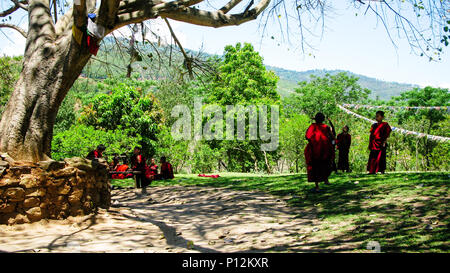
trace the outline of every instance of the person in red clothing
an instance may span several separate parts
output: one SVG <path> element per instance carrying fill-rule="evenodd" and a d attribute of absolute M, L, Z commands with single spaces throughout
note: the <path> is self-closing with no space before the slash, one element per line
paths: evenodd
<path fill-rule="evenodd" d="M 136 182 L 136 187 L 142 189 L 142 194 L 146 194 L 146 187 L 150 184 L 150 180 L 145 176 L 147 167 L 145 158 L 141 153 L 141 148 L 139 147 L 135 147 L 133 152 L 133 156 L 131 157 L 132 169 L 133 171 L 137 171 L 141 172 L 139 174 L 135 174 Z"/>
<path fill-rule="evenodd" d="M 113 160 L 110 164 L 109 167 L 111 172 L 112 171 L 116 171 L 116 170 L 119 165 L 119 157 L 117 153 L 116 152 L 113 156 Z"/>
<path fill-rule="evenodd" d="M 319 182 L 324 182 L 329 185 L 328 178 L 332 170 L 332 154 L 333 144 L 332 146 L 333 135 L 330 127 L 323 123 L 325 116 L 321 113 L 317 113 L 314 119 L 316 122 L 310 125 L 307 130 L 305 136 L 308 141 L 308 143 L 305 149 L 304 153 L 307 166 L 307 174 L 309 182 L 315 182 L 315 191 L 319 192 Z"/>
<path fill-rule="evenodd" d="M 166 162 L 166 157 L 164 156 L 160 158 L 161 168 L 161 172 L 159 176 L 162 179 L 173 179 L 174 177 L 172 165 L 168 162 Z"/>
<path fill-rule="evenodd" d="M 336 143 L 337 145 L 337 149 L 339 150 L 338 165 L 338 170 L 347 171 L 345 172 L 350 172 L 349 161 L 348 155 L 351 144 L 351 135 L 347 132 L 349 132 L 349 126 L 345 125 L 342 130 L 343 131 L 339 134 L 338 134 Z"/>
<path fill-rule="evenodd" d="M 371 126 L 369 142 L 369 147 L 370 152 L 367 167 L 367 171 L 371 174 L 375 174 L 379 172 L 384 173 L 386 169 L 386 158 L 387 140 L 390 136 L 391 128 L 387 122 L 383 122 L 384 116 L 384 111 L 376 111 L 376 119 L 377 123 L 375 123 Z"/>
<path fill-rule="evenodd" d="M 125 172 L 129 170 L 129 166 L 126 158 L 123 158 L 122 164 L 118 165 L 115 170 L 117 172 Z M 130 173 L 128 174 L 118 173 L 120 174 L 112 174 L 112 179 L 122 179 L 129 178 L 133 176 L 134 175 Z"/>
<path fill-rule="evenodd" d="M 154 158 L 152 158 L 150 162 L 148 174 L 154 176 L 158 174 L 158 164 L 157 166 Z"/>
<path fill-rule="evenodd" d="M 90 152 L 89 153 L 86 157 L 88 159 L 92 160 L 100 158 L 102 158 L 102 154 L 106 149 L 106 148 L 103 144 L 99 144 L 96 149 Z"/>

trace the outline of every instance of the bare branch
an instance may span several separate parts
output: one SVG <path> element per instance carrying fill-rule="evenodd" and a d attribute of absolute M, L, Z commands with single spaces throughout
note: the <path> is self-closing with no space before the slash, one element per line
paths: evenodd
<path fill-rule="evenodd" d="M 267 7 L 271 0 L 261 0 L 254 8 L 250 9 L 246 12 L 235 14 L 228 15 L 221 12 L 215 11 L 210 11 L 200 10 L 193 8 L 189 8 L 173 10 L 161 11 L 160 10 L 159 15 L 175 20 L 189 23 L 197 25 L 207 26 L 216 28 L 225 26 L 238 25 L 256 19 L 259 14 Z"/>
<path fill-rule="evenodd" d="M 225 14 L 227 13 L 242 1 L 243 0 L 232 0 L 229 2 L 224 6 L 219 10 Z"/>
<path fill-rule="evenodd" d="M 5 17 L 13 13 L 20 8 L 27 10 L 27 6 L 25 4 L 28 2 L 26 1 L 21 1 L 13 0 L 14 6 L 11 7 L 5 10 L 0 12 L 0 17 Z"/>
<path fill-rule="evenodd" d="M 18 26 L 17 26 L 13 24 L 4 23 L 0 23 L 0 28 L 10 28 L 15 30 L 19 32 L 22 36 L 26 38 L 27 36 L 26 31 Z"/>

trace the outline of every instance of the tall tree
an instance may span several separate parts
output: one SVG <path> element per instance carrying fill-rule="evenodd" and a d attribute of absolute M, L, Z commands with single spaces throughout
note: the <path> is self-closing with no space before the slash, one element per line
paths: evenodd
<path fill-rule="evenodd" d="M 12 0 L 13 6 L 5 11 L 0 12 L 1 17 L 7 16 L 20 9 L 28 10 L 28 30 L 24 31 L 20 27 L 2 23 L 0 27 L 9 27 L 18 30 L 26 39 L 23 68 L 14 90 L 4 111 L 0 123 L 0 152 L 6 152 L 13 158 L 17 160 L 38 161 L 50 158 L 52 137 L 55 120 L 60 104 L 90 58 L 93 51 L 89 49 L 88 43 L 97 43 L 94 38 L 89 40 L 87 36 L 88 24 L 88 13 L 96 13 L 96 29 L 91 34 L 99 33 L 96 38 L 100 40 L 106 35 L 123 26 L 159 17 L 168 18 L 193 24 L 214 27 L 237 25 L 255 19 L 269 4 L 270 0 L 262 0 L 253 7 L 245 12 L 233 14 L 227 14 L 237 4 L 233 0 L 221 10 L 211 11 L 199 10 L 191 6 L 201 3 L 203 0 L 180 0 L 167 2 L 161 1 L 135 0 L 126 1 L 114 0 L 103 0 L 97 10 L 95 0 L 76 0 L 71 8 L 55 22 L 52 16 L 52 8 L 49 0 L 30 0 L 26 1 Z"/>

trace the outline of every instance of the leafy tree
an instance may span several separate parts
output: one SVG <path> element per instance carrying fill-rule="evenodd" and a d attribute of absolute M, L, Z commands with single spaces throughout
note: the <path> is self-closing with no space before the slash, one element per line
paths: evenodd
<path fill-rule="evenodd" d="M 311 79 L 309 82 L 305 81 L 298 83 L 299 87 L 295 89 L 295 93 L 285 99 L 284 103 L 285 105 L 284 109 L 286 115 L 291 115 L 295 113 L 303 113 L 312 118 L 317 112 L 322 112 L 326 115 L 330 116 L 336 113 L 338 110 L 337 104 L 361 102 L 368 98 L 370 91 L 358 85 L 358 78 L 354 76 L 349 76 L 347 73 L 343 72 L 335 75 L 326 74 L 325 77 L 318 77 L 311 74 Z"/>
<path fill-rule="evenodd" d="M 69 130 L 68 130 L 55 134 L 52 145 L 52 158 L 56 160 L 61 160 L 65 158 L 77 156 L 80 157 L 85 157 L 90 151 L 94 149 L 100 144 L 104 144 L 107 148 L 106 153 L 110 154 L 115 153 L 131 152 L 132 148 L 140 143 L 142 138 L 138 135 L 133 137 L 127 129 L 101 130 L 97 129 L 92 126 L 88 126 L 81 124 L 73 125 Z"/>
<path fill-rule="evenodd" d="M 133 137 L 141 137 L 141 144 L 145 155 L 152 155 L 156 152 L 153 144 L 159 131 L 164 123 L 164 117 L 158 101 L 152 93 L 144 91 L 154 83 L 150 81 L 141 82 L 136 80 L 130 79 L 119 80 L 115 79 L 108 79 L 98 85 L 100 91 L 109 93 L 100 93 L 93 98 L 93 101 L 86 106 L 80 116 L 80 122 L 88 126 L 92 126 L 96 129 L 105 130 L 113 130 L 120 129 L 127 130 L 128 136 Z"/>
<path fill-rule="evenodd" d="M 308 116 L 299 114 L 294 114 L 288 118 L 284 119 L 281 123 L 280 134 L 281 149 L 283 157 L 290 162 L 294 164 L 295 172 L 298 173 L 299 171 L 300 163 L 304 163 L 304 149 L 307 143 L 305 137 L 305 133 L 307 129 L 310 124 L 310 119 Z"/>
<path fill-rule="evenodd" d="M 0 57 L 0 114 L 2 113 L 7 101 L 9 100 L 10 93 L 13 91 L 14 85 L 17 80 L 19 76 L 21 63 L 23 58 L 21 57 L 10 57 L 6 56 L 4 57 Z"/>
<path fill-rule="evenodd" d="M 429 86 L 424 88 L 415 88 L 412 90 L 404 92 L 399 96 L 392 99 L 393 102 L 397 102 L 397 105 L 412 106 L 423 106 L 427 107 L 432 106 L 450 106 L 450 93 L 448 89 L 434 88 Z M 399 125 L 407 124 L 410 120 L 413 125 L 413 130 L 423 132 L 427 134 L 430 134 L 441 126 L 440 122 L 444 121 L 448 118 L 445 111 L 431 109 L 421 109 L 416 111 L 406 110 L 397 112 L 397 117 Z M 418 151 L 425 157 L 427 168 L 430 168 L 430 156 L 437 144 L 437 143 L 426 138 L 421 138 L 422 148 Z M 417 144 L 412 147 L 419 148 Z"/>
<path fill-rule="evenodd" d="M 222 107 L 224 113 L 227 105 L 240 105 L 244 106 L 253 105 L 280 105 L 280 97 L 276 90 L 276 86 L 278 78 L 272 71 L 268 71 L 263 64 L 263 58 L 256 52 L 251 44 L 247 43 L 244 44 L 238 43 L 234 46 L 229 45 L 225 47 L 224 55 L 222 60 L 218 65 L 218 69 L 219 73 L 211 79 L 206 89 L 198 93 L 204 93 L 206 97 L 205 103 L 217 104 Z M 211 148 L 217 151 L 222 151 L 222 155 L 226 157 L 227 165 L 227 170 L 232 171 L 234 170 L 246 172 L 252 170 L 264 169 L 270 173 L 267 153 L 261 151 L 261 140 L 248 140 L 248 136 L 249 128 L 247 115 L 246 126 L 246 136 L 244 141 L 237 140 L 211 141 L 208 142 Z M 270 121 L 270 115 L 267 120 Z"/>

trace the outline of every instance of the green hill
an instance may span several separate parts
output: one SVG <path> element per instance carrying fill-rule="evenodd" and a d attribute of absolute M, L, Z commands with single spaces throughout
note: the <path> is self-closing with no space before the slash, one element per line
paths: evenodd
<path fill-rule="evenodd" d="M 362 87 L 367 88 L 372 91 L 370 98 L 375 99 L 378 95 L 379 99 L 386 100 L 393 96 L 396 96 L 403 92 L 419 86 L 411 84 L 405 84 L 394 82 L 388 82 L 342 70 L 314 70 L 302 71 L 302 72 L 270 66 L 265 66 L 270 70 L 274 71 L 280 78 L 279 85 L 279 92 L 281 96 L 286 96 L 293 92 L 296 87 L 298 82 L 303 81 L 308 81 L 311 75 L 319 76 L 320 77 L 324 76 L 328 73 L 332 75 L 342 72 L 345 72 L 359 78 L 359 83 Z"/>
<path fill-rule="evenodd" d="M 367 88 L 372 91 L 370 96 L 373 100 L 378 96 L 379 99 L 386 100 L 403 92 L 419 86 L 411 84 L 405 84 L 393 82 L 388 82 L 347 71 L 341 70 L 318 70 L 298 71 L 290 70 L 272 66 L 266 66 L 268 69 L 273 71 L 280 79 L 278 83 L 278 91 L 282 97 L 288 96 L 297 87 L 297 83 L 301 81 L 308 81 L 311 75 L 315 75 L 320 77 L 324 76 L 328 73 L 333 75 L 341 72 L 345 72 L 359 78 L 359 83 L 362 87 Z M 140 74 L 142 79 L 149 79 L 158 80 L 162 79 L 173 78 L 173 68 L 183 62 L 183 57 L 179 51 L 175 48 L 169 52 L 169 47 L 148 44 L 144 45 L 140 44 L 139 54 L 142 60 L 132 63 L 133 72 Z M 104 39 L 103 44 L 96 59 L 101 61 L 91 61 L 89 65 L 83 70 L 83 76 L 94 78 L 105 78 L 109 75 L 114 74 L 122 74 L 126 73 L 126 68 L 129 63 L 130 59 L 128 52 L 123 52 L 123 48 L 127 48 L 128 39 L 119 39 L 115 42 L 113 38 Z M 194 50 L 185 49 L 189 55 L 197 56 L 201 55 L 205 59 L 211 57 L 222 57 L 205 53 L 200 53 Z M 121 43 L 122 51 L 117 50 L 116 43 Z M 156 53 L 156 48 L 164 54 Z M 109 64 L 105 66 L 105 61 Z M 162 61 L 163 65 L 158 61 Z M 172 66 L 167 64 L 172 63 Z"/>

